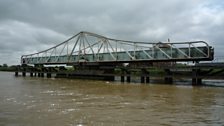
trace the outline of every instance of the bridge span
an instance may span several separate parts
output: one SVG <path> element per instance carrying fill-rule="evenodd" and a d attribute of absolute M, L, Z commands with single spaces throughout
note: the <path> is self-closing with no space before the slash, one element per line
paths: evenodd
<path fill-rule="evenodd" d="M 15 73 L 17 77 L 19 72 L 22 72 L 22 76 L 26 76 L 26 73 L 30 73 L 31 77 L 35 76 L 42 77 L 46 76 L 51 77 L 54 73 L 55 77 L 78 78 L 96 79 L 111 80 L 115 80 L 115 76 L 119 76 L 122 83 L 123 81 L 131 82 L 131 76 L 140 76 L 141 83 L 149 83 L 151 77 L 163 77 L 166 83 L 172 83 L 174 77 L 192 78 L 192 84 L 201 84 L 202 78 L 212 75 L 223 73 L 224 69 L 218 69 L 216 70 L 204 68 L 198 67 L 189 67 L 179 68 L 171 63 L 178 61 L 180 62 L 193 61 L 209 61 L 213 60 L 214 54 L 214 48 L 207 43 L 203 41 L 175 42 L 140 42 L 114 39 L 93 33 L 87 32 L 81 32 L 57 45 L 48 49 L 36 53 L 24 55 L 21 58 L 21 65 Z M 69 70 L 64 67 L 52 67 L 52 65 L 74 66 Z M 162 64 L 161 68 L 155 72 L 156 64 Z M 123 66 L 123 63 L 129 63 L 129 66 Z"/>
<path fill-rule="evenodd" d="M 83 62 L 90 63 L 109 63 L 107 62 L 116 63 L 144 62 L 173 61 L 206 61 L 213 60 L 213 52 L 214 54 L 213 48 L 203 41 L 176 42 L 141 42 L 122 40 L 114 39 L 93 33 L 87 32 L 80 32 L 63 42 L 55 46 L 45 50 L 35 53 L 21 56 L 21 64 L 43 64 L 47 65 L 54 64 L 63 64 L 72 65 Z"/>

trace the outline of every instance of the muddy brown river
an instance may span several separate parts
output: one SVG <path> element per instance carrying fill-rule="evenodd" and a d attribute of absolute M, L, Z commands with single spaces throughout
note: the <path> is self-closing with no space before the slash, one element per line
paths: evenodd
<path fill-rule="evenodd" d="M 86 80 L 45 78 L 29 77 L 14 77 L 14 73 L 0 72 L 0 125 L 3 126 L 150 126 L 148 125 L 157 126 L 211 126 L 219 126 L 224 125 L 224 87 L 199 86 L 195 87 L 183 85 L 148 84 L 128 83 Z"/>

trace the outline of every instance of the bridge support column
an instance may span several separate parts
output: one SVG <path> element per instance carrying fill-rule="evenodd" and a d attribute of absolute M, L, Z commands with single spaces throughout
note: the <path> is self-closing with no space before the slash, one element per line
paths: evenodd
<path fill-rule="evenodd" d="M 22 76 L 25 77 L 26 76 L 26 72 L 22 72 Z"/>
<path fill-rule="evenodd" d="M 47 70 L 47 78 L 51 78 L 51 67 L 48 67 Z"/>
<path fill-rule="evenodd" d="M 18 71 L 16 71 L 15 74 L 15 76 L 18 76 Z"/>
<path fill-rule="evenodd" d="M 202 79 L 198 77 L 200 73 L 200 69 L 192 69 L 192 85 L 201 85 L 202 83 Z"/>
<path fill-rule="evenodd" d="M 149 73 L 146 69 L 141 69 L 141 83 L 149 83 L 150 82 Z"/>
<path fill-rule="evenodd" d="M 146 78 L 146 83 L 150 83 L 150 77 L 148 75 Z"/>
<path fill-rule="evenodd" d="M 130 71 L 126 71 L 127 75 L 126 78 L 127 80 L 126 81 L 130 83 L 131 81 L 131 74 L 130 76 L 131 72 Z"/>
<path fill-rule="evenodd" d="M 121 82 L 124 82 L 125 79 L 123 75 L 121 75 Z"/>
<path fill-rule="evenodd" d="M 165 69 L 165 79 L 164 79 L 166 84 L 172 84 L 173 83 L 172 72 L 171 73 L 170 69 Z"/>
<path fill-rule="evenodd" d="M 39 71 L 38 73 L 38 77 L 41 77 L 41 73 Z"/>
<path fill-rule="evenodd" d="M 141 76 L 141 83 L 145 83 L 145 76 Z"/>
<path fill-rule="evenodd" d="M 23 66 L 22 70 L 23 72 L 22 71 L 22 76 L 25 77 L 26 75 L 26 69 L 27 71 L 26 67 L 28 66 Z"/>
<path fill-rule="evenodd" d="M 121 82 L 124 82 L 125 80 L 125 76 L 124 73 L 125 75 L 125 70 L 123 69 L 121 69 Z"/>
<path fill-rule="evenodd" d="M 51 78 L 51 73 L 47 73 L 47 78 Z"/>
<path fill-rule="evenodd" d="M 131 82 L 131 76 L 129 75 L 127 75 L 127 82 Z"/>
<path fill-rule="evenodd" d="M 19 75 L 19 66 L 16 67 L 15 76 L 17 76 Z"/>
<path fill-rule="evenodd" d="M 30 72 L 30 77 L 33 77 L 33 72 Z"/>
<path fill-rule="evenodd" d="M 41 77 L 44 77 L 44 72 L 42 72 L 41 75 Z"/>
<path fill-rule="evenodd" d="M 33 69 L 35 70 L 35 75 L 37 75 L 39 77 L 44 77 L 44 74 L 42 73 L 43 71 L 43 67 L 45 66 L 41 65 L 38 65 L 36 64 Z"/>

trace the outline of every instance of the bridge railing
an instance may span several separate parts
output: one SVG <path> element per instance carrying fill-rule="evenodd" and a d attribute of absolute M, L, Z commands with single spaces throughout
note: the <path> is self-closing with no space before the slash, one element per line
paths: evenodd
<path fill-rule="evenodd" d="M 204 60 L 204 61 L 213 59 L 213 52 L 214 54 L 213 48 L 203 41 L 183 42 L 174 42 L 176 43 L 169 42 L 163 43 L 165 42 L 158 42 L 154 43 L 150 42 L 140 42 L 121 40 L 113 39 L 92 33 L 86 32 L 80 32 L 67 40 L 53 47 L 43 51 L 37 53 L 26 55 L 21 56 L 21 64 L 69 64 L 83 62 L 136 62 L 167 61 L 199 61 Z"/>

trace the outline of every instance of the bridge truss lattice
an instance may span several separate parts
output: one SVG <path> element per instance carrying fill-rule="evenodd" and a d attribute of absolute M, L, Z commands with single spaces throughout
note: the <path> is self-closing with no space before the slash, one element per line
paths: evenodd
<path fill-rule="evenodd" d="M 122 62 L 126 63 L 133 62 L 149 62 L 154 61 L 152 62 L 161 61 L 204 61 L 213 59 L 213 48 L 203 41 L 178 42 L 172 43 L 174 42 L 140 42 L 121 40 L 116 39 L 108 38 L 104 36 L 93 33 L 87 32 L 80 32 L 63 42 L 51 48 L 33 54 L 23 55 L 21 58 L 21 63 L 24 64 L 70 64 L 84 62 L 99 62 L 97 63 L 106 62 Z"/>

